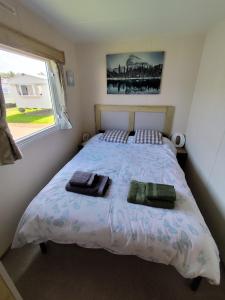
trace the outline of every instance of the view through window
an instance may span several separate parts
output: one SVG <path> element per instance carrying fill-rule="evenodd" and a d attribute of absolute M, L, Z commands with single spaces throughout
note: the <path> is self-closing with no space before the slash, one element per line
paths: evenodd
<path fill-rule="evenodd" d="M 41 60 L 18 53 L 8 51 L 4 49 L 0 49 L 0 74 L 2 81 L 2 87 L 6 104 L 7 120 L 11 133 L 16 140 L 37 132 L 55 124 L 55 119 L 48 80 L 46 62 Z"/>

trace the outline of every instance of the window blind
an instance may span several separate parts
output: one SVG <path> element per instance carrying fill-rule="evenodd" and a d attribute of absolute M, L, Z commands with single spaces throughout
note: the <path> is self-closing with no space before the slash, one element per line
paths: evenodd
<path fill-rule="evenodd" d="M 55 62 L 64 64 L 65 63 L 65 59 L 64 52 L 54 48 L 34 38 L 24 34 L 1 23 L 0 24 L 0 44 L 2 44 L 10 47 L 37 55 L 48 59 L 54 60 Z"/>

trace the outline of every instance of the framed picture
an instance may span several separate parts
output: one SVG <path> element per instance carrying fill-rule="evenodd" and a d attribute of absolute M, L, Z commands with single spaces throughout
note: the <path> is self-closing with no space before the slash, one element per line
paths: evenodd
<path fill-rule="evenodd" d="M 66 73 L 66 77 L 67 85 L 71 87 L 75 86 L 74 72 L 70 70 L 67 70 Z"/>
<path fill-rule="evenodd" d="M 112 54 L 106 55 L 107 77 L 107 94 L 160 94 L 161 81 L 163 69 L 164 60 L 165 52 L 161 51 L 156 52 L 142 52 L 132 53 Z"/>

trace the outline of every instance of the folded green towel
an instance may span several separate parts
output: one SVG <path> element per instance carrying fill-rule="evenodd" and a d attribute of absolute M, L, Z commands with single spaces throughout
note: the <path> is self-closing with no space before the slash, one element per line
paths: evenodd
<path fill-rule="evenodd" d="M 141 182 L 140 182 L 136 185 L 138 185 L 136 197 L 136 201 L 139 203 L 144 203 L 146 199 L 146 184 Z"/>
<path fill-rule="evenodd" d="M 160 184 L 148 183 L 140 182 L 133 180 L 130 185 L 129 193 L 127 198 L 128 202 L 136 204 L 140 204 L 154 207 L 165 208 L 170 208 L 168 209 L 174 208 L 175 204 L 174 203 L 176 199 L 176 195 L 174 187 L 169 185 Z"/>
<path fill-rule="evenodd" d="M 131 181 L 129 191 L 127 200 L 129 201 L 127 202 L 132 202 L 130 203 L 136 202 L 136 198 L 138 191 L 139 186 L 139 182 L 137 181 L 133 181 L 135 180 Z"/>
<path fill-rule="evenodd" d="M 174 187 L 174 186 L 162 184 L 148 183 L 146 183 L 146 196 L 149 200 L 154 201 L 159 201 L 157 200 L 163 201 L 174 202 L 176 199 L 176 193 Z"/>
<path fill-rule="evenodd" d="M 154 207 L 160 208 L 173 209 L 175 207 L 175 203 L 174 202 L 164 201 L 153 201 L 147 200 L 142 204 L 144 205 Z"/>

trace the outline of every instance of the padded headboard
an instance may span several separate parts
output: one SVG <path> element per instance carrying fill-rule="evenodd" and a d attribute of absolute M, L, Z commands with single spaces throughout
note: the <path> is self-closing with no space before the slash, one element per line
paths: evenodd
<path fill-rule="evenodd" d="M 154 106 L 120 105 L 109 105 L 95 104 L 95 112 L 96 132 L 103 130 L 115 128 L 116 129 L 126 129 L 132 131 L 136 129 L 155 129 L 160 131 L 167 135 L 170 135 L 172 126 L 174 110 L 174 106 Z"/>

